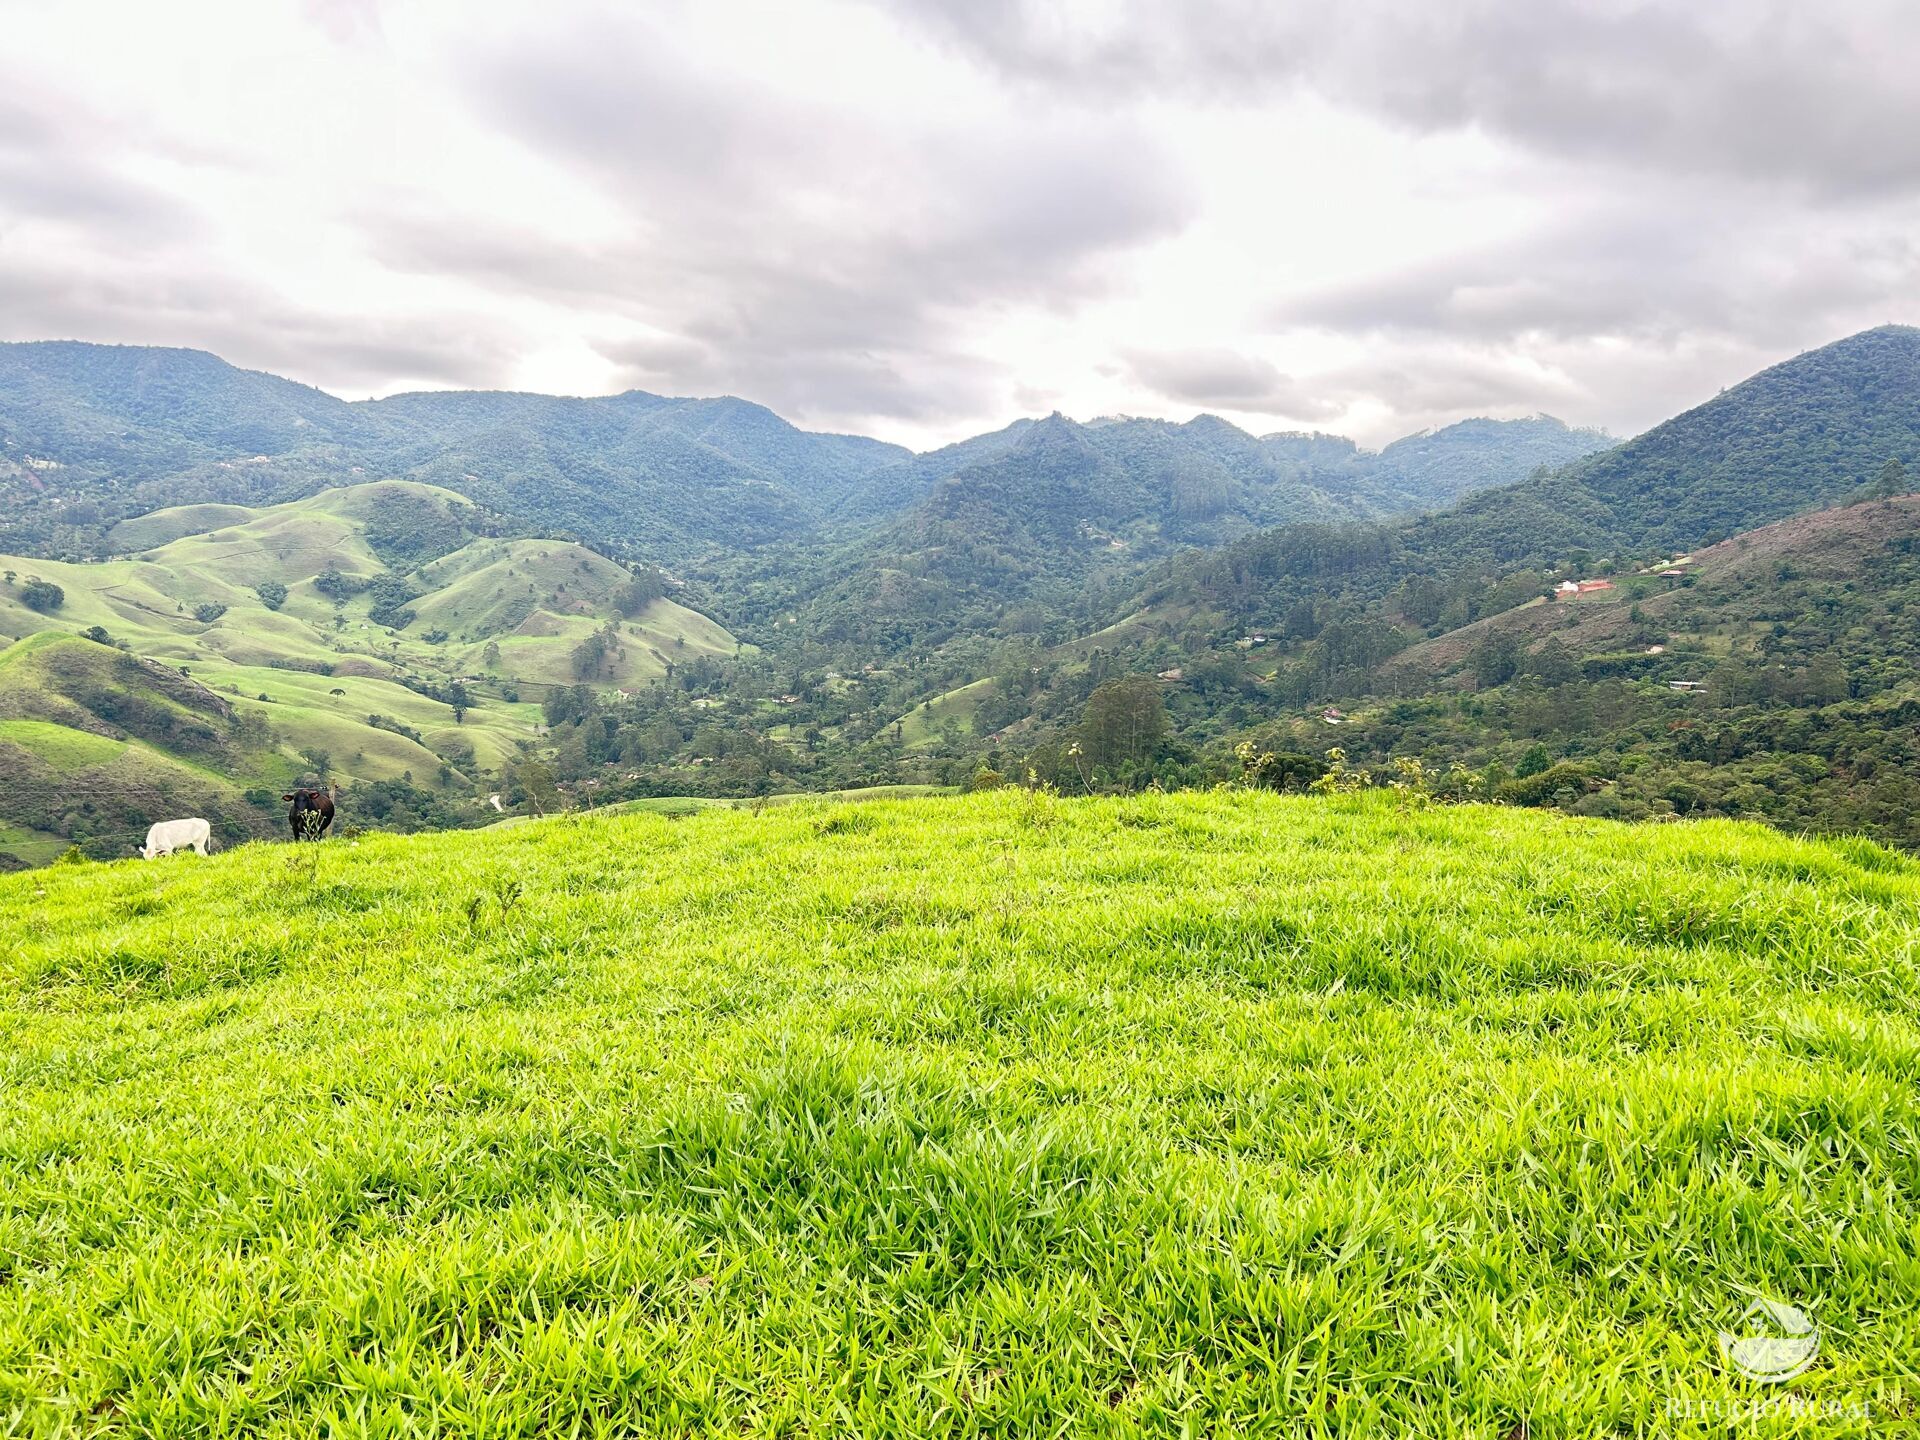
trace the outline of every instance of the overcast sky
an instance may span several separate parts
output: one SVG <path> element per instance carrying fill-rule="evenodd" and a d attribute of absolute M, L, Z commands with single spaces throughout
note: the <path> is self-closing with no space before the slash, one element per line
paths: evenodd
<path fill-rule="evenodd" d="M 1693 0 L 1633 5 L 1599 0 L 1081 3 L 967 0 L 474 4 L 368 0 L 124 0 L 118 4 L 0 0 L 0 335 L 197 346 L 352 397 L 442 386 L 743 395 L 813 428 L 849 429 L 925 447 L 1035 413 L 1222 414 L 1255 431 L 1314 427 L 1374 442 L 1470 415 L 1549 413 L 1630 434 L 1785 356 L 1873 324 L 1920 319 L 1920 6 L 1898 0 Z"/>

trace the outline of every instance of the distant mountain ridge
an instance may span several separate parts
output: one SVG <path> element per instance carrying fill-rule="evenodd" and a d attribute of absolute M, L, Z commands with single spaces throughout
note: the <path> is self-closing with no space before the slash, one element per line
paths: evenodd
<path fill-rule="evenodd" d="M 274 504 L 361 479 L 406 478 L 452 490 L 545 533 L 566 533 L 672 565 L 791 539 L 844 534 L 914 509 L 948 478 L 1007 456 L 1040 421 L 1027 420 L 923 454 L 865 437 L 802 431 L 764 407 L 732 397 L 683 399 L 635 391 L 590 399 L 489 391 L 417 392 L 355 403 L 268 373 L 242 370 L 202 351 L 45 341 L 0 346 L 0 547 L 79 552 L 112 521 L 180 504 Z M 1606 438 L 1548 421 L 1471 421 L 1370 454 L 1333 437 L 1252 436 L 1214 416 L 1184 423 L 1124 418 L 1077 427 L 1117 468 L 1121 494 L 1086 497 L 1103 516 L 1142 500 L 1143 465 L 1178 473 L 1182 525 L 1196 543 L 1213 543 L 1219 533 L 1328 511 L 1314 496 L 1350 518 L 1430 507 L 1598 449 Z M 1200 522 L 1213 515 L 1233 517 L 1221 532 Z"/>
<path fill-rule="evenodd" d="M 911 453 L 877 440 L 802 431 L 760 406 L 736 399 L 676 399 L 635 391 L 590 400 L 504 392 L 422 392 L 351 403 L 281 377 L 238 369 L 204 352 L 50 342 L 0 345 L 0 494 L 13 512 L 0 526 L 0 548 L 42 540 L 59 519 L 42 500 L 104 508 L 107 520 L 188 503 L 272 504 L 359 479 L 403 478 L 441 485 L 532 525 L 681 561 L 714 546 L 756 545 L 811 525 L 858 490 L 866 474 Z"/>
<path fill-rule="evenodd" d="M 1871 483 L 1888 459 L 1920 471 L 1920 328 L 1886 325 L 1783 361 L 1631 440 L 1516 483 L 1476 491 L 1444 510 L 1380 526 L 1271 529 L 1188 563 L 1154 588 L 1156 597 L 1225 601 L 1238 618 L 1268 623 L 1305 599 L 1373 602 L 1410 583 L 1438 583 L 1464 592 L 1502 574 L 1612 555 L 1693 548 L 1852 496 Z"/>

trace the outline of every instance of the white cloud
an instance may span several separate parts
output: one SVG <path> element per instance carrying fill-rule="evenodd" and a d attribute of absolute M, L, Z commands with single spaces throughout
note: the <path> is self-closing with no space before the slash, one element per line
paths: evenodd
<path fill-rule="evenodd" d="M 1912 320 L 1920 194 L 1919 12 L 1885 4 L 1640 6 L 1604 0 L 1362 0 L 1335 8 L 1218 0 L 1060 5 L 998 0 L 539 6 L 211 0 L 115 8 L 108 46 L 99 9 L 30 0 L 11 8 L 0 87 L 0 335 L 192 344 L 352 395 L 440 384 L 744 394 L 807 423 L 928 445 L 998 425 L 1039 400 L 1077 414 L 1223 412 L 1255 429 L 1318 425 L 1374 442 L 1467 413 L 1554 413 L 1624 431 L 1651 423 L 1784 354 L 1882 320 Z"/>

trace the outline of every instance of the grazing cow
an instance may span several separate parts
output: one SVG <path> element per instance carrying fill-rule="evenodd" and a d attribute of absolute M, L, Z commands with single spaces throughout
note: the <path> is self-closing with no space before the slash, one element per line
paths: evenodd
<path fill-rule="evenodd" d="M 145 845 L 138 848 L 142 858 L 151 859 L 183 849 L 191 849 L 203 856 L 207 856 L 210 837 L 210 823 L 204 818 L 187 818 L 154 823 L 148 831 Z"/>
<path fill-rule="evenodd" d="M 299 789 L 280 797 L 292 803 L 288 817 L 294 840 L 321 840 L 334 818 L 334 803 L 330 792 L 313 789 Z"/>

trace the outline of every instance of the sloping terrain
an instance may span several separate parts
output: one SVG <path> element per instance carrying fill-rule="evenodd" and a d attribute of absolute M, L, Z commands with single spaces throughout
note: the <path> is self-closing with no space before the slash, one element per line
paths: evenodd
<path fill-rule="evenodd" d="M 1377 604 L 1411 581 L 1438 588 L 1446 598 L 1470 599 L 1503 576 L 1526 568 L 1547 569 L 1606 555 L 1621 559 L 1694 549 L 1824 504 L 1851 500 L 1873 485 L 1890 459 L 1920 474 L 1920 329 L 1889 325 L 1844 339 L 1777 365 L 1635 439 L 1521 483 L 1479 491 L 1449 509 L 1394 525 L 1280 527 L 1181 563 L 1153 586 L 1154 594 L 1224 606 L 1244 625 L 1276 626 L 1303 600 Z"/>
<path fill-rule="evenodd" d="M 1264 1433 L 1484 1436 L 1674 1433 L 1674 1413 L 1745 1414 L 1758 1395 L 1793 1401 L 1783 1433 L 1897 1433 L 1911 1414 L 1920 1201 L 1920 871 L 1868 842 L 1805 842 L 1742 824 L 1623 826 L 1493 808 L 1405 810 L 1388 795 L 1324 800 L 1227 793 L 1072 802 L 1013 792 L 967 798 L 536 822 L 494 830 L 70 868 L 0 880 L 0 1419 L 21 1433 L 887 1434 Z M 1818 1359 L 1799 1379 L 1760 1391 L 1728 1368 L 1717 1341 L 1759 1294 L 1805 1309 L 1819 1329 Z"/>
<path fill-rule="evenodd" d="M 493 538 L 486 513 L 457 494 L 393 480 L 336 489 L 278 506 L 164 511 L 115 527 L 123 543 L 161 542 L 123 558 L 80 564 L 0 555 L 0 641 L 66 634 L 81 648 L 47 651 L 33 672 L 37 684 L 59 684 L 59 665 L 82 652 L 122 656 L 217 698 L 234 716 L 267 727 L 272 738 L 251 748 L 275 758 L 252 774 L 236 761 L 220 772 L 242 789 L 277 788 L 285 770 L 325 771 L 342 781 L 390 779 L 457 788 L 477 769 L 496 770 L 539 740 L 541 701 L 555 689 L 583 682 L 602 687 L 639 685 L 695 658 L 733 654 L 734 639 L 713 621 L 661 595 L 630 601 L 634 573 L 573 542 Z M 147 766 L 172 774 L 161 744 L 145 743 L 119 761 L 114 784 Z M 140 802 L 151 820 L 188 795 L 174 784 Z M 224 816 L 236 813 L 232 797 L 215 787 L 203 803 Z M 33 605 L 35 580 L 59 588 L 58 606 Z M 30 825 L 85 839 L 96 831 L 82 816 L 70 827 Z M 0 802 L 0 818 L 26 826 L 36 813 Z M 39 718 L 65 724 L 58 709 Z"/>
<path fill-rule="evenodd" d="M 1849 624 L 1878 636 L 1877 653 L 1905 649 L 1888 627 L 1903 627 L 1910 582 L 1920 576 L 1913 550 L 1920 533 L 1920 496 L 1906 496 L 1811 512 L 1738 535 L 1690 555 L 1684 566 L 1614 576 L 1612 591 L 1573 602 L 1537 599 L 1418 644 L 1384 662 L 1379 673 L 1389 687 L 1436 682 L 1459 673 L 1481 646 L 1507 636 L 1528 653 L 1552 637 L 1577 657 L 1659 646 L 1662 660 L 1647 656 L 1650 670 L 1706 663 L 1769 639 L 1769 653 L 1782 657 L 1805 648 L 1831 654 L 1844 638 L 1830 633 L 1815 646 L 1779 644 L 1791 638 L 1774 627 L 1817 625 L 1837 604 L 1821 592 L 1844 591 L 1850 609 Z"/>
<path fill-rule="evenodd" d="M 81 638 L 48 631 L 0 650 L 0 814 L 8 828 L 0 834 L 0 869 L 44 861 L 76 842 L 95 855 L 124 854 L 141 844 L 152 821 L 191 815 L 211 821 L 217 843 L 233 844 L 274 833 L 278 787 L 298 774 L 301 761 L 278 747 L 266 725 L 180 672 Z"/>
<path fill-rule="evenodd" d="M 667 561 L 762 543 L 859 500 L 868 475 L 907 456 L 906 450 L 869 439 L 802 432 L 758 405 L 731 398 L 681 400 L 638 392 L 588 399 L 488 392 L 438 392 L 351 403 L 275 376 L 237 369 L 201 351 L 34 341 L 0 349 L 0 549 L 92 548 L 103 526 L 172 505 L 208 503 L 258 505 L 298 498 L 352 479 L 408 478 L 440 485 L 546 531 L 567 531 Z"/>
<path fill-rule="evenodd" d="M 684 567 L 785 541 L 842 539 L 914 508 L 949 477 L 1008 456 L 1038 423 L 1029 420 L 922 455 L 863 437 L 803 432 L 762 407 L 736 398 L 678 399 L 636 391 L 595 399 L 492 392 L 431 392 L 349 403 L 271 375 L 240 371 L 203 352 L 41 342 L 0 347 L 0 549 L 92 555 L 113 526 L 163 508 L 274 504 L 358 479 L 406 478 L 453 491 L 541 533 L 569 533 L 651 561 Z M 1174 543 L 1211 543 L 1255 525 L 1330 515 L 1358 518 L 1424 509 L 1599 448 L 1605 438 L 1548 420 L 1473 421 L 1368 454 L 1335 437 L 1251 436 L 1209 415 L 1185 425 L 1126 418 L 1080 427 L 1106 460 L 1106 473 L 1085 498 L 1103 515 Z M 147 548 L 173 537 L 148 528 L 110 536 L 107 548 Z"/>

